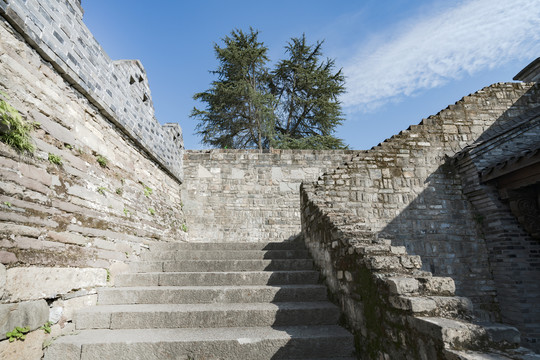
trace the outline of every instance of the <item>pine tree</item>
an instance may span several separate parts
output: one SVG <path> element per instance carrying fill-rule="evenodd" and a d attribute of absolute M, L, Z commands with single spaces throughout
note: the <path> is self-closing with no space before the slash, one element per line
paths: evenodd
<path fill-rule="evenodd" d="M 233 30 L 231 34 L 222 39 L 224 46 L 213 45 L 219 64 L 217 71 L 212 71 L 218 78 L 207 91 L 195 94 L 193 98 L 206 103 L 206 107 L 203 111 L 194 107 L 191 116 L 201 120 L 197 126 L 197 133 L 203 136 L 202 143 L 223 148 L 268 148 L 274 129 L 274 98 L 268 88 L 268 72 L 265 65 L 268 61 L 267 50 L 263 43 L 258 41 L 258 32 L 250 28 L 250 33 L 245 33 L 241 30 Z"/>
<path fill-rule="evenodd" d="M 334 72 L 335 60 L 320 61 L 322 42 L 318 42 L 314 45 L 306 45 L 305 33 L 301 38 L 292 38 L 285 48 L 289 58 L 278 63 L 272 74 L 270 87 L 278 102 L 276 113 L 276 118 L 274 146 L 280 148 L 287 148 L 338 149 L 347 147 L 342 140 L 333 136 L 335 127 L 341 124 L 343 120 L 340 103 L 337 97 L 344 92 L 344 77 L 340 71 Z"/>
<path fill-rule="evenodd" d="M 306 45 L 305 34 L 300 38 L 292 38 L 285 48 L 289 58 L 279 62 L 270 74 L 266 65 L 269 60 L 267 56 L 268 49 L 257 39 L 259 32 L 250 28 L 250 33 L 245 33 L 241 30 L 233 30 L 230 35 L 222 39 L 224 46 L 213 45 L 219 64 L 218 69 L 211 72 L 218 77 L 207 91 L 195 94 L 194 99 L 206 103 L 205 110 L 193 109 L 191 117 L 198 118 L 197 134 L 202 135 L 202 143 L 222 148 L 256 148 L 260 149 L 272 147 L 291 149 L 338 149 L 347 148 L 343 141 L 333 135 L 336 126 L 340 125 L 343 121 L 340 103 L 337 97 L 344 92 L 344 77 L 340 70 L 335 73 L 333 60 L 320 61 L 322 42 L 318 42 L 314 45 Z"/>

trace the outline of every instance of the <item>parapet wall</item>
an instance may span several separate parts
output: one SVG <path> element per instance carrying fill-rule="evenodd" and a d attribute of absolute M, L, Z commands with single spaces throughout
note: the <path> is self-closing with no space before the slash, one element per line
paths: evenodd
<path fill-rule="evenodd" d="M 97 297 L 94 287 L 111 285 L 116 274 L 123 271 L 156 241 L 182 241 L 187 238 L 182 226 L 185 222 L 181 206 L 181 185 L 177 178 L 157 164 L 140 145 L 113 123 L 86 97 L 82 95 L 0 15 L 0 91 L 9 94 L 9 101 L 29 123 L 36 124 L 31 136 L 36 149 L 33 155 L 19 154 L 4 143 L 0 143 L 0 319 L 0 359 L 39 359 L 45 332 L 37 329 L 49 320 L 53 322 L 53 336 L 73 329 L 72 319 L 74 310 L 95 304 Z M 28 326 L 33 330 L 19 347 L 4 338 L 16 326 Z M 61 159 L 61 164 L 54 164 L 48 159 L 53 155 Z M 133 102 L 129 109 L 138 107 Z"/>
<path fill-rule="evenodd" d="M 261 153 L 255 150 L 213 150 L 193 151 L 187 150 L 184 155 L 185 175 L 184 189 L 182 194 L 190 241 L 209 241 L 224 242 L 247 241 L 281 241 L 293 238 L 300 234 L 299 189 L 301 183 L 313 181 L 326 171 L 351 158 L 358 151 L 309 151 L 273 150 L 269 152 Z"/>
<path fill-rule="evenodd" d="M 375 279 L 387 277 L 393 272 L 407 273 L 421 283 L 423 274 L 414 274 L 416 264 L 406 257 L 419 254 L 423 270 L 438 276 L 452 277 L 455 282 L 457 295 L 470 297 L 475 306 L 475 315 L 482 320 L 501 320 L 501 315 L 497 295 L 497 286 L 491 274 L 490 251 L 483 234 L 479 214 L 463 192 L 463 180 L 451 160 L 455 154 L 487 133 L 515 121 L 517 117 L 540 104 L 537 87 L 532 84 L 493 84 L 464 98 L 436 115 L 422 121 L 420 125 L 413 126 L 370 150 L 357 155 L 350 161 L 323 176 L 313 184 L 304 184 L 302 191 L 302 226 L 305 239 L 332 290 L 356 333 L 359 346 L 370 351 L 381 351 L 378 355 L 395 358 L 400 351 L 414 358 L 421 358 L 426 350 L 414 334 L 421 328 L 405 326 L 394 313 L 377 304 L 364 289 L 378 286 Z M 388 333 L 384 341 L 376 325 L 388 323 Z M 399 249 L 378 249 L 377 245 L 391 239 L 391 244 Z M 427 303 L 416 308 L 424 316 L 431 316 Z M 375 249 L 361 250 L 373 242 Z M 383 257 L 372 257 L 369 252 L 378 253 Z M 415 312 L 412 299 L 408 310 Z M 370 313 L 378 314 L 376 318 L 368 318 Z M 394 303 L 392 307 L 408 307 Z M 412 355 L 409 350 L 418 352 Z"/>
<path fill-rule="evenodd" d="M 144 68 L 138 60 L 128 60 L 112 61 L 96 40 L 83 22 L 83 10 L 78 0 L 25 0 L 0 0 L 0 13 L 25 39 L 33 48 L 61 74 L 63 78 L 86 97 L 107 118 L 112 121 L 155 161 L 178 180 L 182 182 L 182 157 L 183 145 L 181 128 L 176 124 L 168 124 L 165 130 L 155 118 L 148 82 Z"/>

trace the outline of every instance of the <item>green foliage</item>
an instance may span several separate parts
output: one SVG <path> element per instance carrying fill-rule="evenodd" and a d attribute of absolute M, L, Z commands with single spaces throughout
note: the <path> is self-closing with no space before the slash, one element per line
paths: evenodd
<path fill-rule="evenodd" d="M 235 30 L 223 40 L 225 47 L 214 46 L 219 65 L 217 71 L 212 71 L 218 78 L 207 91 L 195 94 L 193 98 L 207 104 L 205 110 L 193 109 L 191 117 L 198 119 L 197 134 L 202 135 L 202 143 L 223 148 L 266 148 L 273 147 L 285 149 L 343 149 L 347 148 L 343 141 L 333 136 L 336 126 L 342 124 L 343 116 L 338 97 L 345 92 L 344 77 L 340 70 L 335 70 L 335 61 L 330 59 L 322 60 L 322 41 L 312 45 L 307 44 L 305 36 L 291 39 L 285 48 L 288 58 L 277 63 L 275 69 L 270 72 L 266 65 L 269 59 L 266 54 L 268 50 L 257 38 L 259 32 L 250 28 L 250 34 Z"/>
<path fill-rule="evenodd" d="M 294 149 L 337 149 L 346 148 L 343 141 L 332 136 L 335 127 L 341 124 L 343 120 L 341 108 L 338 98 L 345 91 L 344 84 L 344 77 L 340 70 L 334 73 L 335 61 L 329 59 L 321 62 L 322 50 L 322 41 L 312 45 L 307 45 L 305 34 L 298 38 L 292 38 L 285 48 L 289 59 L 281 60 L 272 73 L 270 88 L 278 101 L 276 111 L 276 143 L 275 147 Z"/>
<path fill-rule="evenodd" d="M 98 187 L 97 190 L 97 192 L 104 196 L 105 196 L 105 193 L 107 189 L 104 187 Z"/>
<path fill-rule="evenodd" d="M 9 340 L 9 342 L 14 342 L 12 341 L 19 340 L 24 341 L 26 337 L 26 334 L 30 331 L 30 327 L 16 327 L 11 331 L 6 333 L 6 336 Z"/>
<path fill-rule="evenodd" d="M 111 274 L 109 270 L 110 269 L 106 269 L 106 282 L 110 282 L 111 278 Z"/>
<path fill-rule="evenodd" d="M 188 232 L 188 228 L 186 224 L 184 222 L 181 226 L 181 230 L 184 232 Z"/>
<path fill-rule="evenodd" d="M 153 190 L 149 187 L 145 185 L 144 186 L 144 194 L 147 198 L 148 197 L 153 193 Z"/>
<path fill-rule="evenodd" d="M 126 216 L 130 216 L 130 211 L 126 208 L 124 208 L 123 211 L 125 215 Z"/>
<path fill-rule="evenodd" d="M 51 332 L 51 327 L 53 324 L 53 322 L 49 321 L 47 321 L 44 325 L 39 328 L 45 331 L 45 333 L 50 334 Z"/>
<path fill-rule="evenodd" d="M 122 195 L 124 190 L 122 189 L 124 188 L 117 188 L 115 191 L 116 194 L 121 196 Z"/>
<path fill-rule="evenodd" d="M 96 157 L 96 159 L 98 163 L 101 167 L 107 167 L 108 161 L 108 159 L 107 158 L 103 156 L 98 154 Z"/>
<path fill-rule="evenodd" d="M 325 136 L 321 135 L 317 135 L 305 137 L 297 138 L 293 138 L 287 135 L 283 135 L 275 140 L 274 147 L 280 149 L 304 149 L 323 150 L 344 149 L 348 149 L 348 146 L 344 144 L 342 140 L 330 135 Z"/>
<path fill-rule="evenodd" d="M 8 207 L 11 208 L 12 206 L 12 204 L 10 202 L 4 201 L 3 204 Z"/>
<path fill-rule="evenodd" d="M 56 155 L 51 153 L 48 154 L 48 159 L 50 163 L 61 166 L 62 164 L 62 160 L 61 156 Z"/>
<path fill-rule="evenodd" d="M 7 102 L 8 97 L 5 93 L 0 91 L 0 140 L 20 152 L 26 152 L 33 153 L 35 148 L 31 141 L 29 133 L 33 128 L 33 126 L 24 120 L 16 109 Z"/>
<path fill-rule="evenodd" d="M 65 142 L 64 147 L 70 150 L 74 149 L 73 148 L 73 146 L 68 143 L 66 143 Z"/>
<path fill-rule="evenodd" d="M 270 92 L 268 86 L 268 71 L 265 65 L 268 61 L 266 46 L 258 40 L 258 32 L 251 28 L 248 34 L 238 29 L 232 31 L 230 35 L 222 39 L 224 47 L 214 45 L 215 54 L 219 62 L 218 69 L 211 72 L 219 78 L 212 82 L 211 88 L 205 91 L 194 95 L 194 99 L 206 103 L 206 108 L 202 110 L 194 108 L 190 116 L 201 120 L 197 126 L 197 133 L 203 137 L 203 143 L 224 148 L 258 148 L 269 147 L 269 140 L 272 136 L 274 121 L 273 109 L 274 103 L 274 97 Z"/>
<path fill-rule="evenodd" d="M 156 213 L 155 209 L 151 208 L 148 208 L 149 213 L 150 213 L 153 217 Z"/>

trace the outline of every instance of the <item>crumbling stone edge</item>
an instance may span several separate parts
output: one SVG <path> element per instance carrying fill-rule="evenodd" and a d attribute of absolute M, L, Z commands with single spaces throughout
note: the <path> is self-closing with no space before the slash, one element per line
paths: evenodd
<path fill-rule="evenodd" d="M 392 246 L 391 240 L 380 237 L 365 226 L 346 209 L 337 209 L 316 194 L 315 186 L 311 184 L 301 184 L 301 203 L 302 233 L 306 244 L 330 291 L 332 300 L 339 305 L 345 316 L 343 324 L 353 332 L 358 356 L 362 359 L 477 359 L 482 353 L 503 356 L 499 358 L 524 359 L 524 354 L 532 354 L 527 350 L 519 347 L 520 339 L 518 329 L 504 325 L 487 327 L 473 323 L 472 304 L 468 298 L 455 296 L 455 286 L 452 278 L 433 276 L 431 272 L 421 270 L 421 257 L 408 254 L 404 246 Z"/>

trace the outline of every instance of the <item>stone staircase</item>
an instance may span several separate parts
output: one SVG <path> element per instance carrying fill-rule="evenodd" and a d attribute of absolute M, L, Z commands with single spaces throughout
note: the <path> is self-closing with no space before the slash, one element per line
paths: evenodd
<path fill-rule="evenodd" d="M 141 256 L 143 261 L 131 264 L 131 273 L 117 275 L 114 287 L 98 289 L 98 306 L 79 311 L 75 317 L 76 333 L 58 338 L 46 351 L 44 360 L 151 359 L 321 359 L 354 359 L 353 335 L 338 325 L 339 308 L 327 301 L 327 287 L 318 284 L 319 274 L 313 270 L 313 263 L 302 244 L 295 242 L 278 243 L 200 243 L 160 244 Z"/>

